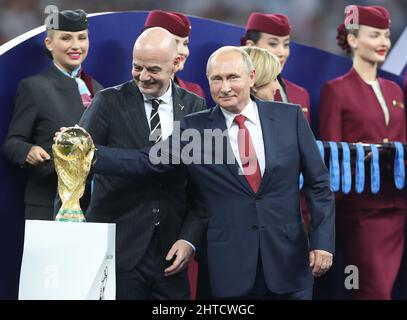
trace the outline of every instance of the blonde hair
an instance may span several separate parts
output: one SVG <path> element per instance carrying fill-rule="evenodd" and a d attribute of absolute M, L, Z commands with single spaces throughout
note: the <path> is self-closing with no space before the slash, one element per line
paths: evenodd
<path fill-rule="evenodd" d="M 276 79 L 279 74 L 281 70 L 281 65 L 277 57 L 266 50 L 265 49 L 253 46 L 244 46 L 246 47 L 241 47 L 249 56 L 254 66 L 256 73 L 256 77 L 254 85 L 254 88 L 259 88 L 271 82 Z"/>

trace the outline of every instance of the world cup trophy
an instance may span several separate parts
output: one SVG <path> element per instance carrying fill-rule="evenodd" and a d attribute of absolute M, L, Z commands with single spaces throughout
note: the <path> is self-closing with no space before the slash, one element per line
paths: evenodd
<path fill-rule="evenodd" d="M 55 169 L 58 177 L 58 191 L 62 204 L 55 219 L 57 221 L 80 222 L 86 222 L 85 218 L 80 206 L 80 199 L 83 195 L 85 189 L 86 181 L 91 165 L 95 150 L 95 146 L 91 137 L 85 130 L 79 127 L 68 127 L 61 132 L 57 138 L 55 143 L 52 148 L 53 150 Z"/>

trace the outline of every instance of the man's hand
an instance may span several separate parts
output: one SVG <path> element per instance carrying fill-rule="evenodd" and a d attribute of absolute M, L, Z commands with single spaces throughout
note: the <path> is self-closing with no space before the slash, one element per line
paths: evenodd
<path fill-rule="evenodd" d="M 174 244 L 169 251 L 166 257 L 166 260 L 169 261 L 175 256 L 176 257 L 174 261 L 171 266 L 170 266 L 164 270 L 165 276 L 170 276 L 177 273 L 183 269 L 189 261 L 193 253 L 193 248 L 186 242 L 182 240 L 177 240 Z"/>
<path fill-rule="evenodd" d="M 38 146 L 32 146 L 28 154 L 25 161 L 31 165 L 36 166 L 42 163 L 47 160 L 50 160 L 51 158 L 50 156 L 42 147 Z"/>
<path fill-rule="evenodd" d="M 309 255 L 310 259 L 310 267 L 312 267 L 312 272 L 315 277 L 319 277 L 329 270 L 332 264 L 333 260 L 333 255 L 330 253 L 326 251 L 322 250 L 312 250 L 314 251 L 310 251 Z"/>

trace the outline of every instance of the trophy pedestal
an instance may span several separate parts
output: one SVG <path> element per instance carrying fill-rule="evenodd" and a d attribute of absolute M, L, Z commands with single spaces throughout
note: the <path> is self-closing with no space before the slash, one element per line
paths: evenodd
<path fill-rule="evenodd" d="M 81 223 L 26 220 L 24 250 L 20 275 L 19 300 L 31 299 L 54 300 L 83 300 L 87 299 L 94 300 L 102 299 L 115 300 L 115 225 L 103 223 Z"/>

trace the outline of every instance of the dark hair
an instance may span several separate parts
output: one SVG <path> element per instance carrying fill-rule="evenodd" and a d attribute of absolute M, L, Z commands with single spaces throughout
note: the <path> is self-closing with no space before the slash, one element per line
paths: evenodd
<path fill-rule="evenodd" d="M 257 44 L 261 36 L 261 32 L 256 30 L 248 30 L 245 35 L 241 37 L 240 41 L 242 46 L 245 46 L 247 40 L 250 40 L 254 42 L 254 44 Z"/>
<path fill-rule="evenodd" d="M 343 23 L 337 27 L 337 38 L 336 36 L 338 46 L 344 50 L 347 54 L 352 54 L 352 50 L 348 43 L 347 38 L 347 37 L 350 33 L 356 37 L 358 36 L 358 29 L 347 29 Z"/>

